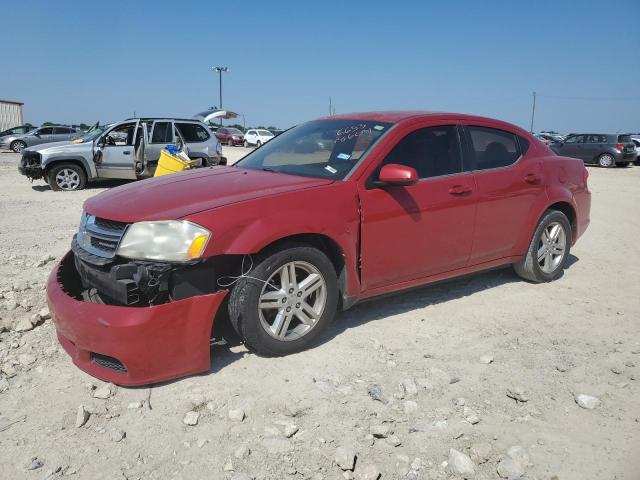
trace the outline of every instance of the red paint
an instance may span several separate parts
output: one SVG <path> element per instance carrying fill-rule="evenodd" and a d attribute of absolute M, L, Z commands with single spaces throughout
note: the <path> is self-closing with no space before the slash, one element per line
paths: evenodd
<path fill-rule="evenodd" d="M 346 181 L 334 181 L 229 167 L 197 170 L 138 182 L 102 193 L 85 202 L 87 212 L 108 219 L 125 222 L 185 218 L 214 232 L 204 256 L 257 253 L 272 242 L 297 234 L 317 234 L 332 240 L 343 253 L 347 272 L 345 297 L 362 299 L 518 261 L 525 252 L 540 216 L 549 206 L 561 202 L 575 212 L 573 243 L 589 225 L 590 197 L 583 161 L 557 156 L 548 147 L 523 130 L 505 122 L 467 115 L 419 112 L 374 112 L 330 117 L 385 122 L 394 124 Z M 209 361 L 208 335 L 213 318 L 226 292 L 183 300 L 149 308 L 129 308 L 90 304 L 71 299 L 60 289 L 54 271 L 48 286 L 49 300 L 62 341 L 78 366 L 94 375 L 122 384 L 142 384 L 207 370 Z M 422 127 L 453 124 L 486 126 L 509 131 L 527 139 L 530 145 L 525 155 L 509 167 L 417 180 L 410 168 L 392 164 L 385 166 L 377 180 L 406 181 L 407 185 L 371 186 L 369 180 L 387 154 L 407 134 Z M 129 376 L 124 381 L 88 362 L 86 350 L 114 356 L 131 365 Z M 100 325 L 104 319 L 111 327 Z M 75 342 L 73 347 L 65 338 Z"/>

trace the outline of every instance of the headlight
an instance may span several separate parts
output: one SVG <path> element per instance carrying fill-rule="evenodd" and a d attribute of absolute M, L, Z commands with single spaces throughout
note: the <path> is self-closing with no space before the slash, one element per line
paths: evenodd
<path fill-rule="evenodd" d="M 211 232 L 204 228 L 188 221 L 151 221 L 134 223 L 128 227 L 121 241 L 117 251 L 118 255 L 129 258 L 179 262 L 194 260 L 201 257 L 211 236 Z"/>

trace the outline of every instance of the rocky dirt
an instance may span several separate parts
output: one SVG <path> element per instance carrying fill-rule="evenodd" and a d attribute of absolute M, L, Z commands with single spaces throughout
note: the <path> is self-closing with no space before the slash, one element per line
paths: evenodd
<path fill-rule="evenodd" d="M 122 388 L 102 383 L 77 369 L 56 342 L 55 331 L 45 307 L 44 283 L 56 260 L 66 251 L 79 219 L 83 200 L 114 184 L 95 186 L 81 192 L 54 193 L 42 182 L 31 184 L 16 172 L 17 154 L 0 154 L 0 478 L 5 479 L 275 479 L 558 479 L 637 480 L 640 476 L 640 289 L 640 203 L 638 199 L 640 168 L 590 170 L 593 195 L 592 226 L 575 248 L 565 276 L 553 284 L 535 285 L 521 281 L 507 268 L 365 303 L 341 314 L 316 348 L 284 358 L 259 358 L 235 342 L 213 347 L 211 370 L 205 374 L 147 388 Z"/>

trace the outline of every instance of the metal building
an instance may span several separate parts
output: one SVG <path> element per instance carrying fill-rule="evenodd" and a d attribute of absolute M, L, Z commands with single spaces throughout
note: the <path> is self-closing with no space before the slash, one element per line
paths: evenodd
<path fill-rule="evenodd" d="M 24 125 L 22 108 L 24 103 L 20 102 L 0 99 L 0 131 L 20 125 Z"/>

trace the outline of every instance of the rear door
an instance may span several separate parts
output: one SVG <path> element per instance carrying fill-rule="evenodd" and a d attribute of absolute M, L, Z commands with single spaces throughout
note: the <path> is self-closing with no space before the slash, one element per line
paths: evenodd
<path fill-rule="evenodd" d="M 174 134 L 173 122 L 169 120 L 158 120 L 153 122 L 149 138 L 149 142 L 145 147 L 145 152 L 144 156 L 146 162 L 157 162 L 160 156 L 160 151 L 169 144 L 175 143 Z"/>
<path fill-rule="evenodd" d="M 458 129 L 455 124 L 435 125 L 424 122 L 406 131 L 373 172 L 359 193 L 362 212 L 362 237 L 361 241 L 363 286 L 368 290 L 422 278 L 464 267 L 471 251 L 477 194 L 472 173 L 463 171 Z M 381 166 L 391 163 L 406 165 L 416 169 L 419 179 L 418 183 L 408 186 L 375 185 Z"/>
<path fill-rule="evenodd" d="M 70 140 L 72 136 L 71 132 L 75 132 L 75 131 L 67 127 L 54 127 L 54 131 L 53 133 L 54 137 L 54 141 L 58 142 L 59 141 L 63 141 Z"/>
<path fill-rule="evenodd" d="M 608 140 L 606 135 L 596 134 L 590 134 L 585 136 L 585 142 L 583 148 L 583 154 L 582 160 L 589 163 L 594 163 L 599 155 L 607 150 L 607 144 Z"/>
<path fill-rule="evenodd" d="M 560 150 L 560 155 L 580 159 L 584 161 L 586 156 L 585 151 L 585 147 L 586 135 L 575 135 L 567 137 L 564 141 Z"/>
<path fill-rule="evenodd" d="M 477 192 L 477 210 L 473 246 L 468 265 L 476 265 L 515 255 L 514 248 L 530 218 L 532 209 L 539 196 L 546 195 L 542 166 L 536 157 L 527 157 L 528 141 L 511 132 L 483 125 L 466 124 L 465 129 L 465 161 L 473 171 Z"/>

